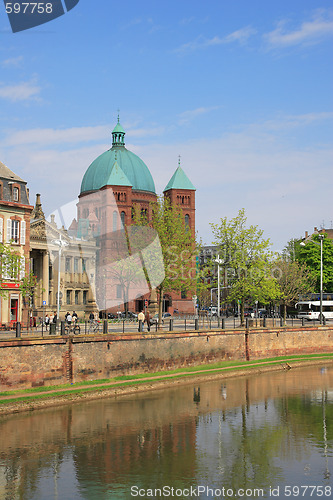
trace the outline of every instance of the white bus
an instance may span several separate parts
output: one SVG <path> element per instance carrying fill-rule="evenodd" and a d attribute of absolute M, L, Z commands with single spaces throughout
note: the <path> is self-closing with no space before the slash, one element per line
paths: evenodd
<path fill-rule="evenodd" d="M 298 318 L 304 318 L 308 320 L 320 320 L 320 300 L 309 300 L 307 301 L 299 301 L 295 306 L 298 312 L 297 315 Z M 333 300 L 322 300 L 322 312 L 325 319 L 333 319 Z"/>

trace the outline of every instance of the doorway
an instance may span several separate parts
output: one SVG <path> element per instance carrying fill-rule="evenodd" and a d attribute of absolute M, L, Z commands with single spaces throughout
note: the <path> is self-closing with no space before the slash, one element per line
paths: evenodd
<path fill-rule="evenodd" d="M 18 299 L 16 298 L 11 298 L 10 301 L 10 321 L 12 321 L 17 322 L 18 318 Z"/>

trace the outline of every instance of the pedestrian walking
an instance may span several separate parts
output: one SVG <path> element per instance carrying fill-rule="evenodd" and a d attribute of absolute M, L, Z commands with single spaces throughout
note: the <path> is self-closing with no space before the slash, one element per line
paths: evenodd
<path fill-rule="evenodd" d="M 145 319 L 147 326 L 147 331 L 150 332 L 151 324 L 151 319 L 149 310 L 147 309 L 145 317 Z"/>
<path fill-rule="evenodd" d="M 46 314 L 45 319 L 45 323 L 46 331 L 48 330 L 50 322 L 50 316 L 49 318 L 48 314 Z"/>
<path fill-rule="evenodd" d="M 139 333 L 140 331 L 143 332 L 143 327 L 145 319 L 144 311 L 143 310 L 138 314 L 138 318 L 139 324 L 138 329 Z"/>

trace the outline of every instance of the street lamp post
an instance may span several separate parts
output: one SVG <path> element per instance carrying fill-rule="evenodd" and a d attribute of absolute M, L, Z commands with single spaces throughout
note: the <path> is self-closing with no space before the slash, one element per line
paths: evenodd
<path fill-rule="evenodd" d="M 68 243 L 61 238 L 61 233 L 59 239 L 53 240 L 51 242 L 58 246 L 58 275 L 57 296 L 57 321 L 59 321 L 60 305 L 60 283 L 61 263 L 61 256 L 63 248 L 67 247 Z"/>
<path fill-rule="evenodd" d="M 215 261 L 218 265 L 218 312 L 217 314 L 219 318 L 220 316 L 220 266 L 223 262 L 222 259 L 219 258 L 219 254 L 215 260 Z"/>
<path fill-rule="evenodd" d="M 320 234 L 319 234 L 320 246 L 320 324 L 322 324 L 323 318 L 322 310 L 323 294 L 323 243 L 324 235 Z"/>

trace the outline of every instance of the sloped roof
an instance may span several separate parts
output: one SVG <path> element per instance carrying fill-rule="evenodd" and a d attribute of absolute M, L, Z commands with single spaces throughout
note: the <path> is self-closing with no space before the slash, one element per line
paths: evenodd
<path fill-rule="evenodd" d="M 132 185 L 123 171 L 119 166 L 117 162 L 116 160 L 111 170 L 107 183 L 107 185 L 114 186 L 127 186 L 132 187 Z"/>
<path fill-rule="evenodd" d="M 27 183 L 22 179 L 16 174 L 12 171 L 4 164 L 0 161 L 0 177 L 5 179 L 14 180 L 20 182 Z"/>
<path fill-rule="evenodd" d="M 178 167 L 163 192 L 173 189 L 195 190 L 197 190 L 196 189 L 183 170 L 179 165 Z"/>

